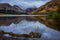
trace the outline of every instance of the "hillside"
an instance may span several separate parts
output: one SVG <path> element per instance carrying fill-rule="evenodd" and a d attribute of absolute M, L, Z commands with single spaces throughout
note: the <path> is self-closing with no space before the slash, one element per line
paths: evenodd
<path fill-rule="evenodd" d="M 58 1 L 54 0 L 53 0 L 49 2 L 48 2 L 44 5 L 38 8 L 36 11 L 32 12 L 34 14 L 43 14 L 47 13 L 51 11 L 54 11 L 58 9 Z"/>
<path fill-rule="evenodd" d="M 42 15 L 46 14 L 48 16 L 45 16 L 43 17 L 44 16 L 40 17 L 41 16 L 34 17 L 37 19 L 41 22 L 45 24 L 47 26 L 56 30 L 60 31 L 60 24 L 59 26 L 60 22 L 60 0 L 51 0 L 51 1 L 40 7 L 35 11 L 31 13 L 35 15 L 37 15 L 44 14 Z"/>

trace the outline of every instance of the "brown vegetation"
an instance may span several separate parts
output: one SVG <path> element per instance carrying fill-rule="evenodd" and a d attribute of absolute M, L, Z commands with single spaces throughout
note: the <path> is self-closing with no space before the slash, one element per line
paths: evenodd
<path fill-rule="evenodd" d="M 59 24 L 60 24 L 60 17 L 59 17 L 60 16 L 60 0 L 52 0 L 39 8 L 36 11 L 32 12 L 32 14 L 39 15 L 39 14 L 43 14 L 43 15 L 46 14 L 47 16 L 44 17 L 40 17 L 40 16 L 35 17 L 36 19 L 47 26 L 54 29 L 60 31 L 60 25 Z M 52 18 L 51 18 L 51 15 L 52 15 Z M 50 14 L 52 14 L 50 15 Z M 50 17 L 49 16 L 50 16 Z"/>

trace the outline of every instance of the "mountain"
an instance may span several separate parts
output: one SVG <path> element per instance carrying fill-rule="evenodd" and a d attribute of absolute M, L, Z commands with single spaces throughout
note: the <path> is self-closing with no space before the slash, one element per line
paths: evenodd
<path fill-rule="evenodd" d="M 40 16 L 42 17 L 39 16 L 35 17 L 35 18 L 47 26 L 56 30 L 60 31 L 60 0 L 50 0 L 52 1 L 48 2 L 44 5 L 38 8 L 36 11 L 32 12 L 32 14 L 37 15 L 42 15 L 40 14 L 46 15 L 48 16 Z"/>
<path fill-rule="evenodd" d="M 15 5 L 11 6 L 10 4 L 6 3 L 0 3 L 0 15 L 1 15 L 5 14 L 3 15 L 8 14 L 12 14 L 12 15 L 16 14 L 20 15 L 18 14 L 28 14 L 26 15 L 31 14 L 31 12 L 37 9 L 36 6 L 30 7 L 26 9 L 23 10 L 21 7 L 22 6 Z"/>
<path fill-rule="evenodd" d="M 13 7 L 17 12 L 25 14 L 24 13 L 26 14 L 26 11 L 25 11 L 18 6 L 16 5 L 13 6 Z"/>
<path fill-rule="evenodd" d="M 0 14 L 26 14 L 26 12 L 21 9 L 21 8 L 16 5 L 12 6 L 10 4 L 6 3 L 0 3 Z"/>
<path fill-rule="evenodd" d="M 36 8 L 28 8 L 25 10 L 26 12 L 32 14 L 30 13 L 34 11 L 38 8 L 34 7 Z"/>
<path fill-rule="evenodd" d="M 40 7 L 35 11 L 32 13 L 37 14 L 35 13 L 40 14 L 44 14 L 48 12 L 57 10 L 58 6 L 58 3 L 55 1 L 53 0 Z"/>

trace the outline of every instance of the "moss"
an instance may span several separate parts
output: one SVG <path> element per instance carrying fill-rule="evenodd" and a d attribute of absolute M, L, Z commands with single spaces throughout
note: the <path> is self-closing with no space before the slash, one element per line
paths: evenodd
<path fill-rule="evenodd" d="M 4 32 L 5 31 L 0 30 L 0 36 L 3 36 Z"/>

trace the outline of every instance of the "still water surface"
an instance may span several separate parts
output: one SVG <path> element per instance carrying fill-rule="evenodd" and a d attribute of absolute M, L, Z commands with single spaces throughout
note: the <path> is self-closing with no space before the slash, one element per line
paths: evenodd
<path fill-rule="evenodd" d="M 42 39 L 40 40 L 45 40 L 45 39 L 50 40 L 54 39 L 52 40 L 60 40 L 60 32 L 57 31 L 50 28 L 49 28 L 43 24 L 37 21 L 31 21 L 23 20 L 21 21 L 17 24 L 15 24 L 13 23 L 8 26 L 0 26 L 0 30 L 2 30 L 6 32 L 12 32 L 16 34 L 29 34 L 31 32 L 40 32 L 42 35 L 40 39 L 38 39 L 38 40 Z M 5 34 L 7 35 L 3 35 L 9 37 L 11 35 Z M 36 40 L 37 40 L 37 39 L 36 38 Z"/>

